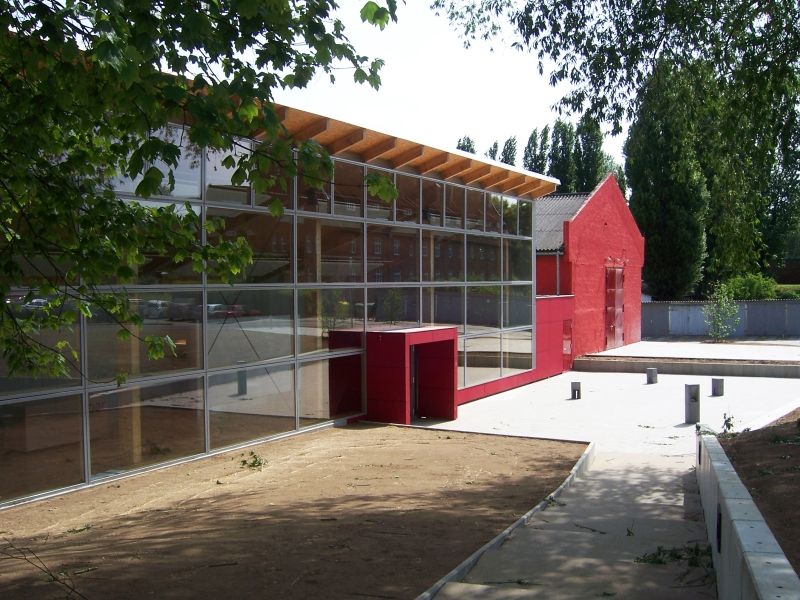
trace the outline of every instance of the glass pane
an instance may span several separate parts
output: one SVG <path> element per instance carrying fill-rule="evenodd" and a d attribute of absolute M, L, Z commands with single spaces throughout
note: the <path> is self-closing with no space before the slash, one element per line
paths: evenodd
<path fill-rule="evenodd" d="M 295 429 L 294 370 L 292 366 L 261 366 L 257 368 L 241 369 L 234 372 L 209 375 L 209 420 L 211 448 L 217 448 L 277 434 Z"/>
<path fill-rule="evenodd" d="M 254 199 L 256 206 L 270 207 L 276 199 L 285 210 L 293 210 L 294 177 L 277 177 L 274 183 L 266 193 L 256 193 Z"/>
<path fill-rule="evenodd" d="M 209 291 L 207 295 L 207 342 L 209 367 L 218 367 L 292 356 L 294 349 L 293 342 L 293 302 L 292 291 L 284 289 L 266 290 L 231 290 Z"/>
<path fill-rule="evenodd" d="M 142 252 L 145 258 L 145 263 L 133 266 L 136 275 L 127 283 L 140 285 L 161 284 L 175 284 L 194 283 L 199 284 L 201 280 L 201 274 L 194 271 L 191 258 L 189 257 L 182 261 L 176 263 L 174 259 L 175 254 L 174 249 L 170 248 L 163 252 L 156 252 L 149 248 L 144 248 Z M 154 208 L 166 206 L 166 203 L 138 200 L 140 204 Z M 187 211 L 185 204 L 175 205 L 175 213 L 182 215 Z M 200 205 L 189 207 L 196 214 L 200 214 Z"/>
<path fill-rule="evenodd" d="M 253 252 L 253 262 L 245 267 L 245 271 L 230 282 L 243 283 L 287 283 L 292 281 L 291 261 L 292 239 L 292 216 L 286 215 L 278 219 L 265 212 L 251 212 L 243 210 L 207 208 L 209 218 L 219 217 L 225 220 L 225 229 L 222 234 L 225 240 L 232 241 L 241 236 L 245 237 Z M 207 277 L 209 283 L 222 283 L 221 279 L 209 270 Z M 217 241 L 215 235 L 210 241 Z"/>
<path fill-rule="evenodd" d="M 62 397 L 0 405 L 0 463 L 3 475 L 0 479 L 0 502 L 24 496 L 82 483 L 83 479 L 83 436 L 81 397 L 77 394 Z"/>
<path fill-rule="evenodd" d="M 410 228 L 379 225 L 367 225 L 367 280 L 373 282 L 419 282 L 419 230 Z"/>
<path fill-rule="evenodd" d="M 440 182 L 424 179 L 422 181 L 422 224 L 441 226 L 443 222 L 444 198 L 444 184 Z"/>
<path fill-rule="evenodd" d="M 503 229 L 505 233 L 516 235 L 518 234 L 518 201 L 514 198 L 505 197 L 503 200 Z"/>
<path fill-rule="evenodd" d="M 240 140 L 232 148 L 224 150 L 215 150 L 209 149 L 205 152 L 207 157 L 206 168 L 206 202 L 213 202 L 239 204 L 250 204 L 250 188 L 247 182 L 235 186 L 231 180 L 238 167 L 241 157 L 250 155 L 250 140 Z M 236 162 L 236 166 L 232 168 L 225 167 L 222 163 L 228 156 L 232 156 Z"/>
<path fill-rule="evenodd" d="M 332 419 L 345 417 L 363 412 L 361 381 L 361 370 L 362 354 L 349 356 L 303 364 L 299 368 L 298 381 L 299 387 L 298 392 L 300 407 L 300 427 L 306 426 Z"/>
<path fill-rule="evenodd" d="M 502 221 L 503 201 L 502 196 L 495 194 L 487 194 L 486 213 L 486 231 L 498 233 L 502 231 Z"/>
<path fill-rule="evenodd" d="M 72 357 L 69 349 L 65 348 L 61 353 L 66 360 L 70 374 L 66 377 L 59 377 L 43 375 L 36 376 L 22 372 L 9 373 L 8 365 L 5 359 L 0 355 L 0 395 L 16 395 L 54 388 L 66 388 L 80 385 L 80 362 Z M 46 330 L 30 337 L 31 343 L 53 349 L 60 340 L 66 341 L 73 350 L 79 351 L 80 347 L 78 327 L 74 327 L 72 331 L 65 329 L 54 331 Z M 11 294 L 6 297 L 6 308 L 18 318 L 25 318 L 31 315 L 35 320 L 41 312 L 41 303 L 46 302 L 46 298 L 33 298 L 28 303 L 24 302 L 24 294 Z"/>
<path fill-rule="evenodd" d="M 337 161 L 335 165 L 334 184 L 334 210 L 336 214 L 358 217 L 363 216 L 364 194 L 365 183 L 363 166 Z"/>
<path fill-rule="evenodd" d="M 470 230 L 484 230 L 484 193 L 480 191 L 472 189 L 468 189 L 466 193 L 466 228 Z"/>
<path fill-rule="evenodd" d="M 500 332 L 491 336 L 483 336 L 475 338 L 467 338 L 465 342 L 467 358 L 466 379 L 466 386 L 469 387 L 484 382 L 501 378 L 501 343 Z"/>
<path fill-rule="evenodd" d="M 171 126 L 158 131 L 155 136 L 175 144 L 181 148 L 181 154 L 177 166 L 173 168 L 174 185 L 173 189 L 169 189 L 168 173 L 170 168 L 161 161 L 157 161 L 153 164 L 164 174 L 163 184 L 157 193 L 161 196 L 168 196 L 175 199 L 199 199 L 201 195 L 201 172 L 202 152 L 201 148 L 189 142 L 188 133 L 188 128 L 179 126 Z"/>
<path fill-rule="evenodd" d="M 53 282 L 63 281 L 66 273 L 69 271 L 71 263 L 63 258 L 56 255 L 46 255 L 42 254 L 25 256 L 14 252 L 11 248 L 7 247 L 2 251 L 10 253 L 7 259 L 15 265 L 11 268 L 17 271 L 8 276 L 5 271 L 0 274 L 0 284 L 11 287 L 25 287 L 36 288 Z M 15 227 L 15 233 L 23 237 L 33 235 L 28 227 Z"/>
<path fill-rule="evenodd" d="M 503 286 L 504 290 L 504 327 L 514 327 L 528 325 L 532 325 L 533 290 L 531 285 L 526 285 L 520 286 Z"/>
<path fill-rule="evenodd" d="M 465 387 L 466 381 L 466 363 L 465 338 L 458 338 L 458 373 L 457 386 L 461 388 Z"/>
<path fill-rule="evenodd" d="M 503 332 L 503 376 L 513 375 L 520 372 L 529 370 L 533 368 L 532 340 L 533 340 L 532 329 L 523 331 Z"/>
<path fill-rule="evenodd" d="M 89 398 L 89 417 L 91 441 L 91 472 L 93 479 L 116 474 L 129 470 L 204 452 L 204 408 L 202 378 L 188 380 L 147 387 L 135 387 L 91 394 Z"/>
<path fill-rule="evenodd" d="M 419 223 L 420 189 L 420 182 L 419 178 L 407 175 L 396 174 L 396 184 L 398 192 L 396 217 L 398 221 L 403 221 Z"/>
<path fill-rule="evenodd" d="M 504 239 L 504 280 L 509 281 L 533 281 L 532 240 L 508 239 Z"/>
<path fill-rule="evenodd" d="M 446 185 L 446 201 L 445 226 L 450 227 L 464 229 L 464 213 L 465 189 L 457 186 Z"/>
<path fill-rule="evenodd" d="M 393 220 L 392 214 L 393 203 L 388 203 L 376 196 L 372 196 L 367 189 L 367 218 L 374 219 Z M 368 169 L 368 174 L 373 175 L 377 175 L 387 177 L 392 181 L 393 175 L 389 172 L 373 169 Z"/>
<path fill-rule="evenodd" d="M 467 236 L 467 281 L 499 281 L 501 276 L 501 263 L 500 238 L 491 236 Z"/>
<path fill-rule="evenodd" d="M 471 286 L 467 288 L 467 333 L 484 331 L 488 329 L 500 329 L 500 286 L 481 286 L 479 287 Z"/>
<path fill-rule="evenodd" d="M 533 209 L 533 203 L 528 201 L 520 201 L 519 206 L 519 235 L 528 237 L 532 237 L 534 212 Z"/>
<path fill-rule="evenodd" d="M 310 217 L 299 217 L 297 227 L 297 275 L 299 283 L 320 283 L 363 282 L 363 263 L 362 259 L 363 239 L 363 224 L 321 219 Z"/>
<path fill-rule="evenodd" d="M 464 281 L 464 260 L 463 255 L 464 235 L 457 233 L 447 233 L 427 230 L 423 230 L 422 261 L 422 272 L 424 281 Z"/>
<path fill-rule="evenodd" d="M 396 329 L 413 328 L 419 326 L 419 288 L 374 288 L 368 290 L 368 302 L 367 325 L 370 330 L 384 329 L 391 330 Z"/>
<path fill-rule="evenodd" d="M 131 376 L 171 372 L 202 368 L 202 340 L 201 336 L 202 302 L 200 292 L 139 293 L 131 302 L 139 306 L 139 313 L 143 320 L 141 327 L 131 328 L 132 336 L 124 341 L 117 336 L 120 326 L 104 311 L 97 311 L 87 324 L 87 357 L 89 378 L 94 382 L 112 381 L 118 373 L 125 373 Z M 169 335 L 176 345 L 175 355 L 168 351 L 163 359 L 153 360 L 148 357 L 146 346 L 143 341 L 147 336 L 164 336 Z"/>
<path fill-rule="evenodd" d="M 299 172 L 297 177 L 298 187 L 298 210 L 310 212 L 329 213 L 330 209 L 331 186 L 329 181 L 317 182 L 306 181 L 303 176 L 302 169 L 298 169 Z"/>
<path fill-rule="evenodd" d="M 427 287 L 422 289 L 422 320 L 423 326 L 457 326 L 460 332 L 464 332 L 464 287 Z"/>
<path fill-rule="evenodd" d="M 364 326 L 363 305 L 364 296 L 363 289 L 346 288 L 332 289 L 304 289 L 298 291 L 299 331 L 299 353 L 324 352 L 330 350 L 352 349 L 362 347 Z"/>

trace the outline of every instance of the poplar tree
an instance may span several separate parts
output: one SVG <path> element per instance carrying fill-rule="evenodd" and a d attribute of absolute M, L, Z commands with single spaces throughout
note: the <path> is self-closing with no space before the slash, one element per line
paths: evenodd
<path fill-rule="evenodd" d="M 529 171 L 535 172 L 536 157 L 538 150 L 538 132 L 536 128 L 534 128 L 529 137 L 523 153 L 523 168 Z"/>
<path fill-rule="evenodd" d="M 566 192 L 577 192 L 576 185 L 575 138 L 575 130 L 573 125 L 561 119 L 557 119 L 553 127 L 549 151 L 549 170 L 548 175 L 558 178 L 561 182 L 559 191 Z"/>
<path fill-rule="evenodd" d="M 501 162 L 512 166 L 516 165 L 517 143 L 516 136 L 510 136 L 505 142 L 502 149 L 499 160 Z"/>
<path fill-rule="evenodd" d="M 693 293 L 702 276 L 706 245 L 705 228 L 709 202 L 707 182 L 696 151 L 700 133 L 697 120 L 690 110 L 673 110 L 676 105 L 687 106 L 686 100 L 693 95 L 692 83 L 684 74 L 664 61 L 643 86 L 640 100 L 640 110 L 632 124 L 625 145 L 627 179 L 632 189 L 630 208 L 645 239 L 645 261 L 643 276 L 648 291 L 658 300 L 679 299 Z"/>
<path fill-rule="evenodd" d="M 458 150 L 470 153 L 475 154 L 476 152 L 475 144 L 472 138 L 468 136 L 464 136 L 458 140 L 456 147 Z"/>

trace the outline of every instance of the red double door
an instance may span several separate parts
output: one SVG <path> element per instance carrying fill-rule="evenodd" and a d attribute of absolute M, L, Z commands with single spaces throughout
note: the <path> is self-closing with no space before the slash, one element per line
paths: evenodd
<path fill-rule="evenodd" d="M 618 347 L 624 344 L 624 296 L 623 292 L 624 280 L 624 272 L 622 267 L 606 267 L 605 319 L 606 345 L 606 349 L 610 349 Z"/>

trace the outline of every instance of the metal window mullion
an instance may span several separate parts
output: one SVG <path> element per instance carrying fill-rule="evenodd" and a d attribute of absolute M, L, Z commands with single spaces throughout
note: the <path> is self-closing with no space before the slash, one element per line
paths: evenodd
<path fill-rule="evenodd" d="M 207 309 L 207 289 L 208 285 L 207 268 L 206 264 L 201 275 L 201 304 L 202 308 L 201 329 L 202 359 L 202 366 L 203 372 L 202 376 L 203 398 L 204 453 L 211 452 L 210 427 L 210 406 L 208 365 L 209 367 L 207 338 L 208 334 Z M 206 204 L 207 198 L 207 148 L 203 148 L 202 154 L 203 158 L 200 165 L 201 203 L 201 246 L 205 247 L 208 242 L 205 225 L 207 218 L 208 208 Z"/>
<path fill-rule="evenodd" d="M 91 438 L 90 433 L 88 377 L 88 346 L 87 335 L 88 329 L 86 316 L 80 313 L 79 320 L 79 353 L 81 380 L 81 395 L 82 429 L 82 450 L 84 465 L 83 471 L 84 483 L 88 484 L 91 480 L 91 447 L 90 449 Z"/>
<path fill-rule="evenodd" d="M 531 343 L 532 368 L 536 369 L 536 338 L 537 334 L 536 319 L 536 295 L 537 291 L 536 280 L 536 248 L 537 244 L 536 221 L 536 215 L 535 204 L 531 202 L 530 228 L 531 234 L 531 287 L 532 285 L 531 328 L 532 332 Z M 560 259 L 556 254 L 556 261 L 558 265 Z"/>
<path fill-rule="evenodd" d="M 299 351 L 299 304 L 298 271 L 299 254 L 298 247 L 298 237 L 299 179 L 296 172 L 293 178 L 293 184 L 292 205 L 294 209 L 294 215 L 292 227 L 292 248 L 290 256 L 292 267 L 293 319 L 293 388 L 295 420 L 295 431 L 299 430 L 300 395 L 299 386 L 299 365 L 298 361 Z M 297 165 L 297 151 L 293 150 L 293 159 Z"/>

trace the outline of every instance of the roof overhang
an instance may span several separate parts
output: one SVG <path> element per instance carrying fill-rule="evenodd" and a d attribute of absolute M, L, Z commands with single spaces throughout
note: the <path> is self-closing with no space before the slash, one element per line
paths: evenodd
<path fill-rule="evenodd" d="M 275 109 L 288 135 L 297 142 L 312 139 L 321 145 L 333 156 L 352 158 L 361 162 L 482 188 L 494 192 L 522 198 L 535 199 L 553 192 L 560 183 L 558 179 L 538 174 L 457 150 L 443 150 L 349 123 L 283 105 L 276 105 Z"/>

